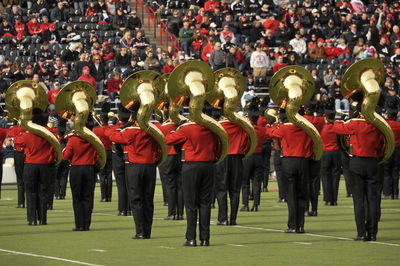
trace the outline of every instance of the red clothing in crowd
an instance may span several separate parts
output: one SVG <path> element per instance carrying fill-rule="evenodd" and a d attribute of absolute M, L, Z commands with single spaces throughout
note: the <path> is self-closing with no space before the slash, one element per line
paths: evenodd
<path fill-rule="evenodd" d="M 111 49 L 105 50 L 107 49 L 103 49 L 102 51 L 103 55 L 103 61 L 105 62 L 109 60 L 115 60 L 116 56 L 116 53 Z"/>
<path fill-rule="evenodd" d="M 42 23 L 40 26 L 41 33 L 43 34 L 44 32 L 45 31 L 49 29 L 50 27 L 54 27 L 54 24 L 52 23 Z"/>
<path fill-rule="evenodd" d="M 265 19 L 264 25 L 266 32 L 268 29 L 272 31 L 272 34 L 274 34 L 276 29 L 279 25 L 280 23 L 279 21 L 275 19 L 271 20 L 272 19 L 267 19 L 266 21 Z"/>
<path fill-rule="evenodd" d="M 32 35 L 42 33 L 40 26 L 38 22 L 34 23 L 33 22 L 31 19 L 27 24 L 28 30 L 30 35 Z"/>
<path fill-rule="evenodd" d="M 175 69 L 175 66 L 173 65 L 166 64 L 163 68 L 163 74 L 170 73 Z"/>
<path fill-rule="evenodd" d="M 283 64 L 276 63 L 273 67 L 273 73 L 275 73 L 279 71 L 281 69 L 287 66 L 287 64 L 285 63 L 281 63 Z"/>
<path fill-rule="evenodd" d="M 25 34 L 25 26 L 26 28 L 25 24 L 21 23 L 19 23 L 15 25 L 15 29 L 17 33 L 17 39 L 20 40 L 24 38 Z"/>
<path fill-rule="evenodd" d="M 119 93 L 118 92 L 120 91 L 120 87 L 123 83 L 123 81 L 120 77 L 118 80 L 113 79 L 115 78 L 113 77 L 108 80 L 108 88 L 106 93 L 109 94 L 111 92 Z"/>
<path fill-rule="evenodd" d="M 333 59 L 331 58 L 336 58 L 338 55 L 337 48 L 335 47 L 331 47 L 325 46 L 324 48 L 325 50 L 326 58 Z"/>
<path fill-rule="evenodd" d="M 215 0 L 207 0 L 209 1 L 205 2 L 204 7 L 205 11 L 208 12 L 213 12 L 215 8 L 215 7 L 219 7 L 220 6 L 219 2 L 218 2 Z"/>
<path fill-rule="evenodd" d="M 47 95 L 48 99 L 48 103 L 51 104 L 55 104 L 56 98 L 58 94 L 61 91 L 58 89 L 52 89 L 48 91 Z"/>
<path fill-rule="evenodd" d="M 209 60 L 212 49 L 211 45 L 208 42 L 204 47 L 201 54 L 201 57 L 204 62 L 208 62 Z"/>
<path fill-rule="evenodd" d="M 90 74 L 86 75 L 85 76 L 82 72 L 82 75 L 77 79 L 80 81 L 84 81 L 89 82 L 96 90 L 97 86 L 95 79 Z"/>

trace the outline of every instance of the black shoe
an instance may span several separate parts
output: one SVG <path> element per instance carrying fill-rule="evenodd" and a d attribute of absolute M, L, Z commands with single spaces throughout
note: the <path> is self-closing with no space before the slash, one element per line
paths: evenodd
<path fill-rule="evenodd" d="M 224 220 L 226 221 L 218 221 L 216 225 L 228 225 L 228 221 Z"/>
<path fill-rule="evenodd" d="M 332 201 L 332 206 L 337 206 L 337 202 L 335 200 L 333 203 Z"/>
<path fill-rule="evenodd" d="M 71 230 L 73 231 L 83 231 L 83 228 L 81 227 L 76 227 Z"/>
<path fill-rule="evenodd" d="M 248 212 L 249 211 L 249 207 L 248 206 L 244 206 L 239 210 L 243 212 L 246 211 Z"/>
<path fill-rule="evenodd" d="M 311 216 L 310 212 L 311 213 L 312 212 L 306 211 L 305 210 L 304 216 L 307 217 Z"/>
<path fill-rule="evenodd" d="M 106 200 L 107 202 L 111 202 L 112 201 L 111 198 L 107 198 Z"/>
<path fill-rule="evenodd" d="M 371 237 L 370 235 L 370 241 L 377 241 L 376 235 L 372 235 Z"/>
<path fill-rule="evenodd" d="M 176 219 L 175 215 L 170 215 L 172 216 L 168 216 L 163 219 L 165 220 L 176 220 Z"/>
<path fill-rule="evenodd" d="M 47 222 L 43 221 L 41 221 L 40 220 L 39 225 L 47 225 Z"/>
<path fill-rule="evenodd" d="M 184 220 L 184 219 L 183 215 L 178 215 L 177 220 Z"/>
<path fill-rule="evenodd" d="M 183 246 L 190 246 L 194 247 L 197 246 L 196 241 L 197 240 L 186 240 L 183 244 Z"/>
<path fill-rule="evenodd" d="M 28 222 L 28 225 L 31 226 L 36 226 L 37 224 L 37 222 L 35 221 L 32 221 Z"/>
<path fill-rule="evenodd" d="M 132 215 L 132 211 L 127 211 L 125 216 L 131 216 Z"/>
<path fill-rule="evenodd" d="M 230 223 L 231 226 L 233 226 L 237 225 L 236 220 L 231 220 Z"/>
<path fill-rule="evenodd" d="M 100 201 L 101 202 L 106 202 L 108 200 L 106 198 L 102 198 Z"/>
<path fill-rule="evenodd" d="M 266 187 L 264 187 L 263 190 L 263 192 L 269 192 L 268 188 Z"/>
<path fill-rule="evenodd" d="M 133 236 L 132 239 L 145 239 L 145 236 L 142 234 L 137 234 Z"/>
<path fill-rule="evenodd" d="M 310 211 L 306 213 L 309 214 L 304 216 L 318 216 L 318 212 L 316 211 Z"/>
<path fill-rule="evenodd" d="M 252 212 L 257 212 L 258 210 L 258 206 L 253 206 L 251 209 Z"/>
<path fill-rule="evenodd" d="M 65 200 L 65 196 L 62 196 L 61 195 L 60 200 Z"/>
<path fill-rule="evenodd" d="M 289 228 L 285 230 L 284 233 L 295 233 L 296 231 L 297 230 L 293 228 Z"/>
<path fill-rule="evenodd" d="M 211 204 L 211 209 L 215 209 L 215 204 Z"/>
<path fill-rule="evenodd" d="M 15 207 L 18 208 L 25 208 L 24 204 L 19 204 Z"/>
<path fill-rule="evenodd" d="M 286 201 L 286 199 L 285 198 L 281 198 L 276 202 L 281 203 L 287 202 Z"/>
<path fill-rule="evenodd" d="M 61 198 L 58 196 L 56 196 L 55 199 L 58 200 Z"/>
<path fill-rule="evenodd" d="M 326 201 L 325 204 L 325 206 L 331 206 L 333 204 L 330 202 Z"/>
<path fill-rule="evenodd" d="M 81 231 L 90 231 L 89 227 L 83 227 L 83 230 Z"/>
<path fill-rule="evenodd" d="M 120 211 L 118 214 L 118 216 L 127 216 L 127 213 L 124 211 Z"/>
<path fill-rule="evenodd" d="M 301 233 L 305 233 L 304 227 L 299 227 L 296 231 L 296 233 L 303 234 Z"/>
<path fill-rule="evenodd" d="M 346 197 L 352 197 L 352 195 L 351 194 L 347 194 Z"/>
<path fill-rule="evenodd" d="M 252 196 L 249 196 L 249 200 L 252 200 L 250 201 L 254 200 L 254 196 L 250 195 Z"/>
<path fill-rule="evenodd" d="M 201 240 L 200 246 L 209 246 L 210 245 L 209 240 Z"/>
<path fill-rule="evenodd" d="M 47 206 L 47 210 L 53 210 L 53 206 L 54 205 L 50 204 Z"/>
<path fill-rule="evenodd" d="M 365 239 L 368 239 L 364 236 L 357 236 L 352 240 L 357 241 L 369 241 Z"/>

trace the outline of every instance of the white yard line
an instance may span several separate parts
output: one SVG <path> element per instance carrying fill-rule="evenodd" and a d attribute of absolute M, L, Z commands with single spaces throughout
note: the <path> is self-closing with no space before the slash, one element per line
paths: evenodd
<path fill-rule="evenodd" d="M 157 248 L 168 249 L 173 250 L 177 248 L 165 246 L 157 246 Z"/>
<path fill-rule="evenodd" d="M 52 260 L 56 260 L 66 262 L 83 265 L 94 266 L 101 266 L 101 265 L 83 262 L 75 260 L 73 260 L 62 258 L 52 256 L 48 256 L 31 253 L 22 252 L 10 250 L 2 249 L 0 249 L 0 251 L 13 254 L 19 255 L 23 255 L 27 256 L 43 258 Z"/>
<path fill-rule="evenodd" d="M 312 245 L 312 243 L 308 242 L 292 242 L 296 244 L 307 245 Z"/>
<path fill-rule="evenodd" d="M 106 250 L 98 249 L 90 249 L 90 251 L 98 252 L 102 253 L 107 252 Z"/>
<path fill-rule="evenodd" d="M 244 245 L 236 244 L 225 244 L 228 246 L 241 247 L 245 246 Z"/>

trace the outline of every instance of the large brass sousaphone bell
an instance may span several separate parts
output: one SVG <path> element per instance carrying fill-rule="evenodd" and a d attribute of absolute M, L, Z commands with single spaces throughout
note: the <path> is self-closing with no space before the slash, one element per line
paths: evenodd
<path fill-rule="evenodd" d="M 289 121 L 306 131 L 307 133 L 312 139 L 314 143 L 314 159 L 319 160 L 322 155 L 322 141 L 319 133 L 312 123 L 307 120 L 298 113 L 300 107 L 308 102 L 311 98 L 314 92 L 315 82 L 310 73 L 305 68 L 298 66 L 289 66 L 279 70 L 272 78 L 269 87 L 270 98 L 281 108 L 286 109 L 286 114 Z"/>
<path fill-rule="evenodd" d="M 152 113 L 156 103 L 158 103 L 158 99 L 160 92 L 165 88 L 165 81 L 160 75 L 153 71 L 139 71 L 129 76 L 122 85 L 120 92 L 120 96 L 122 104 L 125 108 L 131 111 L 138 111 L 136 120 L 140 128 L 152 136 L 158 143 L 161 149 L 161 155 L 157 157 L 158 166 L 164 162 L 168 154 L 168 147 L 165 143 L 163 133 L 153 124 L 149 122 Z"/>
<path fill-rule="evenodd" d="M 167 86 L 168 91 L 168 95 L 173 103 L 174 103 L 179 107 L 189 105 L 189 111 L 191 119 L 197 123 L 208 128 L 217 135 L 222 146 L 217 157 L 217 163 L 221 162 L 225 157 L 229 150 L 229 140 L 226 131 L 213 119 L 201 112 L 202 111 L 207 94 L 212 93 L 214 82 L 214 74 L 208 64 L 202 61 L 196 60 L 190 60 L 178 66 L 170 75 Z"/>
<path fill-rule="evenodd" d="M 207 96 L 207 100 L 210 104 L 216 108 L 219 108 L 219 103 L 222 99 L 225 102 L 223 107 L 225 117 L 229 119 L 232 122 L 237 124 L 243 128 L 247 133 L 250 139 L 249 144 L 246 150 L 246 157 L 253 153 L 257 145 L 257 136 L 253 127 L 250 122 L 241 116 L 236 113 L 236 109 L 239 101 L 244 93 L 245 85 L 245 81 L 243 76 L 241 72 L 233 68 L 224 68 L 215 72 L 215 79 L 214 88 Z"/>
<path fill-rule="evenodd" d="M 9 118 L 18 120 L 20 118 L 22 127 L 26 130 L 41 136 L 47 140 L 54 148 L 57 154 L 56 164 L 60 163 L 62 159 L 60 144 L 55 136 L 48 130 L 44 127 L 32 122 L 32 112 L 34 108 L 38 108 L 44 111 L 47 109 L 48 99 L 44 88 L 34 81 L 24 80 L 13 83 L 7 90 L 5 100 Z"/>
<path fill-rule="evenodd" d="M 374 111 L 379 100 L 380 94 L 380 89 L 379 84 L 382 84 L 385 75 L 384 66 L 378 59 L 368 58 L 357 62 L 347 69 L 342 79 L 341 89 L 343 96 L 347 99 L 351 99 L 358 102 L 362 100 L 361 108 L 361 112 L 367 121 L 368 121 L 377 127 L 382 133 L 385 139 L 385 150 L 380 162 L 381 163 L 388 159 L 393 153 L 395 146 L 394 134 L 387 122 L 378 114 Z"/>
<path fill-rule="evenodd" d="M 93 86 L 89 83 L 85 81 L 76 81 L 68 84 L 60 91 L 56 99 L 56 112 L 62 117 L 66 119 L 74 119 L 74 131 L 81 137 L 85 139 L 95 147 L 99 156 L 99 160 L 97 164 L 98 169 L 103 169 L 106 163 L 106 154 L 104 146 L 99 138 L 91 131 L 86 126 L 87 120 L 91 110 L 95 104 L 96 98 L 96 92 Z"/>

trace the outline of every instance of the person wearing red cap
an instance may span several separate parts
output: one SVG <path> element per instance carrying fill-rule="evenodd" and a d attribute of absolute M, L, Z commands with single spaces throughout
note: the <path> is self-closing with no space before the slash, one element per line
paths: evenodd
<path fill-rule="evenodd" d="M 59 80 L 56 80 L 53 85 L 53 89 L 49 90 L 47 94 L 48 99 L 48 103 L 51 104 L 55 105 L 56 98 L 61 89 Z"/>
<path fill-rule="evenodd" d="M 96 90 L 97 86 L 95 79 L 90 74 L 90 70 L 88 66 L 84 66 L 82 69 L 82 75 L 77 79 L 80 81 L 86 81 L 90 83 Z"/>
<path fill-rule="evenodd" d="M 207 12 L 213 12 L 213 11 L 215 8 L 220 6 L 219 2 L 215 0 L 209 0 L 205 2 L 204 6 L 204 10 Z"/>
<path fill-rule="evenodd" d="M 214 38 L 212 37 L 208 37 L 208 41 L 206 45 L 203 47 L 201 55 L 201 59 L 205 62 L 208 62 L 211 54 L 211 52 L 213 49 L 213 44 Z"/>
<path fill-rule="evenodd" d="M 111 47 L 110 46 L 109 42 L 105 41 L 102 45 L 103 49 L 102 48 L 103 57 L 103 61 L 106 62 L 110 60 L 115 60 L 116 56 L 116 54 L 115 50 Z"/>
<path fill-rule="evenodd" d="M 317 41 L 317 45 L 315 45 L 310 49 L 309 54 L 311 58 L 315 59 L 319 59 L 326 58 L 325 50 L 323 44 L 324 44 L 324 40 L 322 38 L 318 38 Z"/>
<path fill-rule="evenodd" d="M 325 46 L 325 50 L 326 58 L 332 59 L 337 57 L 338 56 L 337 49 L 337 48 L 333 46 L 332 40 L 328 39 L 327 42 L 327 46 Z"/>

